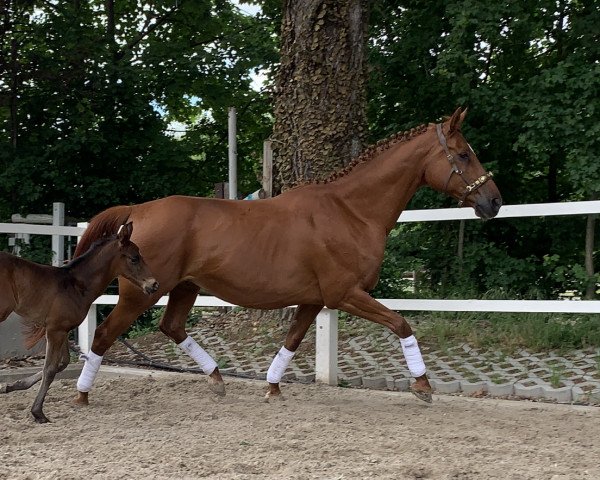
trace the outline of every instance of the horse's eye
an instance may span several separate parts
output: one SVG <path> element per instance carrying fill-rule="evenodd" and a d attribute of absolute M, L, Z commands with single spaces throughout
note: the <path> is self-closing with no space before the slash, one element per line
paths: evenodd
<path fill-rule="evenodd" d="M 459 153 L 459 157 L 463 160 L 468 160 L 469 158 L 469 153 L 467 152 L 462 152 L 464 153 Z"/>
<path fill-rule="evenodd" d="M 130 260 L 132 264 L 138 264 L 140 260 L 140 256 L 138 255 L 137 255 L 130 257 Z"/>

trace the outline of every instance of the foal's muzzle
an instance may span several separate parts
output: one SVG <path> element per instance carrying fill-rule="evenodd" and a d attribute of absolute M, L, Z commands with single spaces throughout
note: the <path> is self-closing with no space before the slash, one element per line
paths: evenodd
<path fill-rule="evenodd" d="M 145 293 L 149 295 L 155 293 L 159 288 L 159 283 L 154 279 L 150 279 L 143 282 L 143 287 L 142 287 Z"/>

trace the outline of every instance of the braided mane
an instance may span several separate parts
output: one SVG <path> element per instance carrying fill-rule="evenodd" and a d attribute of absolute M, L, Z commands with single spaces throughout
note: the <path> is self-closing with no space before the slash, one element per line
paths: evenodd
<path fill-rule="evenodd" d="M 291 188 L 301 187 L 306 185 L 323 184 L 331 183 L 338 179 L 347 175 L 358 165 L 369 161 L 382 152 L 401 142 L 406 142 L 427 131 L 429 125 L 423 124 L 412 129 L 396 133 L 369 146 L 358 156 L 353 159 L 348 165 L 332 173 L 326 178 L 321 180 L 317 179 L 295 181 Z"/>

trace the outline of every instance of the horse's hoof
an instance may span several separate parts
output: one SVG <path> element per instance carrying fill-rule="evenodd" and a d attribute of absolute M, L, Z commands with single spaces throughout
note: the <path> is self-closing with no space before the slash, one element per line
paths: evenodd
<path fill-rule="evenodd" d="M 88 406 L 89 404 L 88 396 L 88 392 L 78 392 L 78 396 L 73 400 L 73 403 L 80 406 Z"/>
<path fill-rule="evenodd" d="M 432 403 L 432 392 L 424 391 L 415 389 L 414 387 L 411 387 L 410 390 L 417 398 L 427 403 Z"/>
<path fill-rule="evenodd" d="M 4 394 L 8 393 L 8 384 L 4 383 L 0 383 L 0 394 Z"/>
<path fill-rule="evenodd" d="M 265 395 L 264 399 L 265 403 L 270 403 L 284 401 L 287 399 L 280 393 L 273 393 L 269 391 L 265 394 Z"/>
<path fill-rule="evenodd" d="M 217 395 L 221 397 L 223 397 L 226 395 L 224 382 L 222 381 L 217 381 L 209 377 L 208 380 L 208 385 L 210 390 Z"/>

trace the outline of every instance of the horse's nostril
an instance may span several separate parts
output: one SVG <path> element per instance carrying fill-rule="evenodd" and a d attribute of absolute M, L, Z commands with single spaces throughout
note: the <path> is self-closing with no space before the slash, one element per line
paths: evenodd
<path fill-rule="evenodd" d="M 502 199 L 500 198 L 494 198 L 492 201 L 493 209 L 494 207 L 495 212 L 498 212 L 500 208 L 502 205 Z"/>

